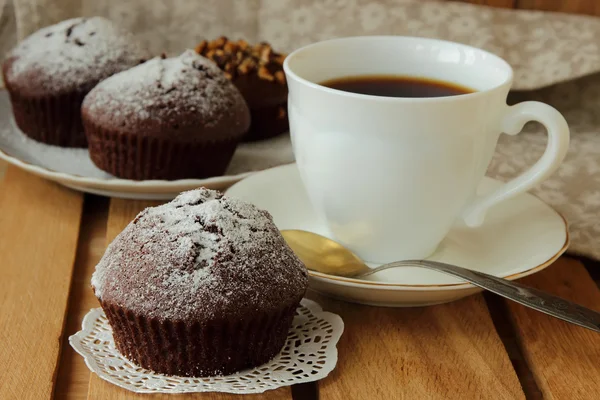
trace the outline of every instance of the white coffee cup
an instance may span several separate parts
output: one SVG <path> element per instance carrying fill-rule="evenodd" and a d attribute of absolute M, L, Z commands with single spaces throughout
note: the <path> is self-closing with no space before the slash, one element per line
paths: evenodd
<path fill-rule="evenodd" d="M 336 239 L 366 260 L 374 262 L 388 262 L 404 259 L 420 259 L 431 255 L 454 224 L 461 221 L 473 227 L 481 224 L 488 209 L 498 203 L 525 191 L 542 182 L 558 168 L 568 150 L 569 130 L 565 120 L 554 108 L 540 102 L 525 102 L 510 107 L 505 102 L 514 76 L 511 67 L 501 58 L 480 49 L 441 40 L 394 36 L 368 36 L 334 39 L 309 45 L 291 53 L 283 63 L 289 89 L 288 105 L 293 147 L 300 174 L 311 202 Z M 516 135 L 527 121 L 538 121 L 548 129 L 548 145 L 544 154 L 533 167 L 489 195 L 479 198 L 475 192 L 492 158 L 500 133 Z M 324 81 L 342 77 L 379 74 L 431 78 L 474 88 L 474 93 L 432 98 L 402 98 L 365 95 L 336 90 L 320 85 Z"/>

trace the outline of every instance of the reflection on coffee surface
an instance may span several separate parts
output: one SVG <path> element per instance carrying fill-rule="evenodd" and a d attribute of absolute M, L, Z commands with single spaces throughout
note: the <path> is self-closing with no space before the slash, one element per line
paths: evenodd
<path fill-rule="evenodd" d="M 353 76 L 337 78 L 320 83 L 322 85 L 334 89 L 355 93 L 369 95 L 389 97 L 419 98 L 452 96 L 473 93 L 474 90 L 454 83 L 427 78 L 391 75 L 362 75 L 358 76 Z"/>

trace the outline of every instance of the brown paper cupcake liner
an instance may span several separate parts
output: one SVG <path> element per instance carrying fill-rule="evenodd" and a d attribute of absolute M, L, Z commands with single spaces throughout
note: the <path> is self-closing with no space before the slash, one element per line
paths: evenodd
<path fill-rule="evenodd" d="M 100 302 L 112 328 L 114 341 L 119 352 L 129 360 L 146 369 L 168 375 L 196 377 L 224 375 L 265 364 L 280 352 L 285 343 L 290 326 L 299 302 L 276 313 L 258 315 L 248 320 L 229 321 L 215 320 L 205 324 L 150 319 L 105 302 Z"/>
<path fill-rule="evenodd" d="M 203 178 L 223 175 L 230 161 L 240 139 L 232 139 L 215 142 L 195 143 L 179 143 L 169 140 L 119 132 L 102 128 L 87 120 L 83 120 L 88 142 L 90 157 L 99 168 L 119 178 L 137 180 L 147 180 L 151 179 L 172 180 L 190 178 Z"/>
<path fill-rule="evenodd" d="M 12 105 L 15 121 L 20 130 L 29 137 L 39 142 L 62 147 L 86 147 L 87 143 L 81 119 L 81 105 L 87 92 L 77 92 L 53 96 L 31 97 L 21 95 L 8 86 L 9 95 Z"/>
<path fill-rule="evenodd" d="M 289 125 L 287 113 L 287 102 L 279 105 L 274 106 L 250 109 L 251 117 L 251 125 L 249 131 L 243 138 L 243 142 L 249 142 L 268 139 L 289 131 Z"/>

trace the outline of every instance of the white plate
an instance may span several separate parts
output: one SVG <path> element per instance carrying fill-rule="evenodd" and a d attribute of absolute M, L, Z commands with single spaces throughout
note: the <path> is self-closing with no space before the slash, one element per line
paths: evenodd
<path fill-rule="evenodd" d="M 523 194 L 500 204 L 490 211 L 483 226 L 474 229 L 456 225 L 430 259 L 454 264 L 513 280 L 542 270 L 558 258 L 568 247 L 569 239 L 566 221 L 562 216 L 533 195 Z M 453 301 L 481 290 L 456 278 L 434 271 L 418 268 L 398 268 L 385 271 L 363 280 L 335 277 L 314 272 L 310 273 L 310 284 L 313 289 L 335 297 L 358 303 L 387 306 L 412 306 L 434 304 Z M 271 213 L 279 229 L 303 229 L 331 237 L 327 229 L 315 214 L 303 187 L 295 163 L 260 172 L 234 185 L 227 191 L 227 195 L 251 202 Z M 501 182 L 485 177 L 480 187 L 480 193 L 488 192 L 499 186 Z"/>
<path fill-rule="evenodd" d="M 294 161 L 289 135 L 281 135 L 273 139 L 251 143 L 242 144 L 238 147 L 225 175 L 204 179 L 187 179 L 170 181 L 162 180 L 152 180 L 138 181 L 119 179 L 97 168 L 89 157 L 87 149 L 70 149 L 42 144 L 26 137 L 14 124 L 10 102 L 6 91 L 0 91 L 0 157 L 10 163 L 31 173 L 80 191 L 114 197 L 164 200 L 173 198 L 181 192 L 202 186 L 214 189 L 223 189 L 256 171 L 292 162 Z"/>

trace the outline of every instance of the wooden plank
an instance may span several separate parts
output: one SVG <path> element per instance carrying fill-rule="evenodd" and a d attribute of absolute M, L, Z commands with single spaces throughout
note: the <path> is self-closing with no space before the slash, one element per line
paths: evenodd
<path fill-rule="evenodd" d="M 14 167 L 9 167 L 0 188 L 0 317 L 2 321 L 0 325 L 0 399 L 47 399 L 51 397 L 57 368 L 70 284 L 76 250 L 83 199 L 83 195 L 29 174 Z"/>
<path fill-rule="evenodd" d="M 453 1 L 457 1 L 474 4 L 478 5 L 482 5 L 494 7 L 507 8 L 514 8 L 517 0 L 451 0 Z"/>
<path fill-rule="evenodd" d="M 97 264 L 104 252 L 106 244 L 106 226 L 108 214 L 109 199 L 104 197 L 86 195 L 85 199 L 80 232 L 69 300 L 69 305 L 56 386 L 54 393 L 55 398 L 63 400 L 82 400 L 87 398 L 90 373 L 82 357 L 72 349 L 68 342 L 68 337 L 81 329 L 81 322 L 91 308 L 97 308 L 99 304 L 90 287 L 91 276 Z"/>
<path fill-rule="evenodd" d="M 7 167 L 7 165 L 5 161 L 4 160 L 0 160 L 0 181 L 2 181 L 4 177 Z"/>
<path fill-rule="evenodd" d="M 600 2 L 596 0 L 516 0 L 516 8 L 521 9 L 548 11 L 560 12 L 572 14 L 582 14 L 600 16 Z"/>
<path fill-rule="evenodd" d="M 521 350 L 545 399 L 586 399 L 597 398 L 600 391 L 600 336 L 596 333 L 553 318 L 511 302 L 507 302 L 510 311 Z M 568 299 L 594 309 L 600 310 L 600 291 L 580 262 L 562 257 L 554 265 L 539 273 L 523 279 L 523 283 Z"/>
<path fill-rule="evenodd" d="M 596 0 L 445 0 L 448 1 L 454 1 L 487 6 L 503 8 L 510 8 L 528 10 L 534 10 L 560 12 L 571 14 L 580 14 L 600 16 L 600 2 Z"/>
<path fill-rule="evenodd" d="M 308 296 L 319 302 L 325 309 L 339 314 L 345 322 L 345 331 L 338 345 L 339 355 L 338 365 L 331 375 L 319 383 L 320 396 L 324 399 L 364 399 L 368 398 L 429 399 L 464 399 L 469 398 L 524 399 L 521 386 L 502 343 L 496 332 L 482 296 L 476 295 L 448 304 L 419 308 L 381 308 L 357 305 L 329 299 L 311 292 Z"/>
<path fill-rule="evenodd" d="M 155 202 L 124 200 L 120 199 L 111 199 L 107 228 L 107 243 L 113 240 L 116 235 L 122 231 L 125 227 L 142 209 L 159 204 Z M 140 395 L 129 392 L 105 381 L 92 374 L 90 380 L 88 394 L 88 399 L 118 400 L 125 399 L 146 399 L 148 395 Z M 271 391 L 258 395 L 245 395 L 243 399 L 254 400 L 278 400 L 291 399 L 291 389 L 289 387 Z M 178 396 L 177 398 L 182 400 L 189 399 L 209 399 L 218 400 L 239 399 L 238 395 L 232 395 L 216 393 L 207 393 L 203 394 L 191 394 Z M 156 395 L 151 398 L 158 400 L 169 400 L 173 398 L 168 395 Z"/>

